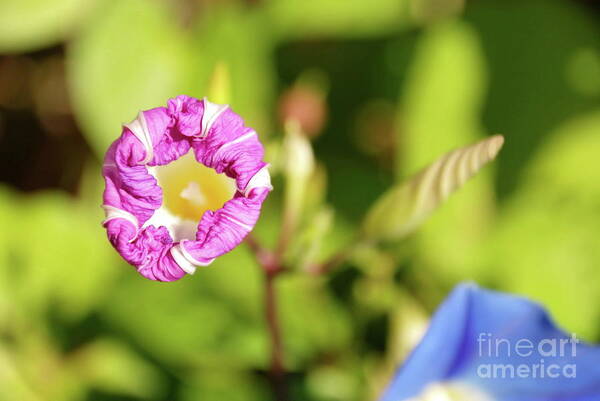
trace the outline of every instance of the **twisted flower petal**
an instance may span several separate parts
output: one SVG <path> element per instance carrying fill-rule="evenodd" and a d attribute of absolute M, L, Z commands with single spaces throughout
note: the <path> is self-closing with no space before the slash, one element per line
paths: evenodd
<path fill-rule="evenodd" d="M 501 293 L 481 289 L 473 285 L 460 285 L 449 297 L 437 311 L 424 338 L 397 373 L 380 401 L 424 400 L 497 401 L 585 401 L 600 400 L 600 348 L 581 343 L 574 335 L 568 335 L 556 327 L 543 307 L 526 299 Z"/>
<path fill-rule="evenodd" d="M 140 112 L 136 120 L 124 126 L 121 135 L 107 151 L 103 168 L 106 185 L 103 198 L 106 217 L 103 223 L 107 230 L 109 240 L 126 261 L 133 265 L 145 278 L 161 281 L 173 281 L 194 272 L 196 267 L 210 264 L 214 259 L 236 247 L 253 228 L 259 216 L 262 203 L 272 188 L 266 164 L 263 160 L 264 150 L 255 131 L 245 126 L 243 120 L 226 105 L 220 105 L 182 95 L 168 101 L 168 106 Z M 197 226 L 196 237 L 178 238 L 184 227 L 153 226 L 162 218 L 163 193 L 155 177 L 149 172 L 148 167 L 168 165 L 190 151 L 194 152 L 197 161 L 234 180 L 237 187 L 235 195 L 218 210 L 205 212 Z"/>

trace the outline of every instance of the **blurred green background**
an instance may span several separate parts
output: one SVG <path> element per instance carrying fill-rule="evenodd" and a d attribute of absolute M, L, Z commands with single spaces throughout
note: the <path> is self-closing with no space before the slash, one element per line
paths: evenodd
<path fill-rule="evenodd" d="M 120 124 L 132 120 L 139 110 L 164 105 L 167 99 L 182 93 L 202 98 L 214 83 L 214 71 L 225 71 L 230 103 L 263 138 L 276 184 L 255 231 L 265 244 L 275 244 L 282 208 L 286 151 L 282 145 L 283 121 L 295 116 L 311 139 L 318 162 L 307 188 L 292 247 L 285 258 L 293 269 L 277 281 L 287 366 L 293 400 L 373 400 L 422 333 L 430 313 L 455 283 L 466 279 L 544 302 L 563 327 L 591 341 L 600 340 L 600 7 L 596 1 L 554 0 L 167 0 L 0 0 L 0 401 L 271 400 L 267 377 L 270 348 L 263 321 L 263 275 L 244 245 L 192 276 L 170 285 L 144 280 L 111 249 L 102 226 L 100 161 L 108 145 L 119 135 Z M 452 149 L 475 142 L 493 133 L 502 133 L 507 140 L 499 158 L 447 202 L 417 233 L 401 241 L 357 247 L 347 262 L 326 276 L 312 277 L 301 267 L 327 257 L 351 238 L 371 205 L 386 189 Z"/>

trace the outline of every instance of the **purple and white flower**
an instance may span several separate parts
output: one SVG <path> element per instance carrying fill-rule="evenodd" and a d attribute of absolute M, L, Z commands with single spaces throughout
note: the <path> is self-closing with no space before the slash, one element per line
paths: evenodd
<path fill-rule="evenodd" d="M 255 131 L 245 126 L 243 120 L 226 105 L 220 105 L 182 95 L 169 100 L 168 107 L 160 107 L 140 112 L 136 119 L 123 127 L 121 136 L 111 145 L 106 154 L 103 169 L 106 185 L 103 198 L 106 217 L 103 223 L 107 230 L 109 240 L 125 260 L 134 266 L 146 278 L 161 281 L 174 281 L 187 274 L 193 274 L 197 266 L 206 266 L 241 243 L 257 222 L 263 201 L 272 189 L 267 163 L 263 162 L 264 150 Z M 207 210 L 200 219 L 195 234 L 189 230 L 190 220 L 175 215 L 164 206 L 164 195 L 154 170 L 163 167 L 187 154 L 192 149 L 196 161 L 235 181 L 235 194 L 217 211 Z M 181 196 L 193 196 L 198 192 L 198 188 L 192 186 Z"/>

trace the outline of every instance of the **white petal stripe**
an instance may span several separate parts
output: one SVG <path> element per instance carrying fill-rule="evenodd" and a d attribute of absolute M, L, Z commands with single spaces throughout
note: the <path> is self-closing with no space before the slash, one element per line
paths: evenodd
<path fill-rule="evenodd" d="M 229 105 L 222 105 L 213 103 L 207 100 L 207 97 L 203 98 L 204 106 L 204 112 L 202 117 L 200 138 L 205 138 L 212 126 L 218 118 L 223 112 L 229 108 Z"/>
<path fill-rule="evenodd" d="M 253 130 L 229 142 L 227 142 L 219 147 L 219 148 L 215 153 L 217 154 L 228 147 L 233 145 L 244 141 L 256 135 L 256 132 Z"/>
<path fill-rule="evenodd" d="M 129 241 L 129 243 L 133 242 L 137 237 L 139 233 L 139 223 L 136 217 L 132 214 L 127 211 L 118 208 L 110 205 L 101 205 L 105 212 L 105 218 L 102 222 L 103 227 L 109 220 L 118 219 L 122 219 L 127 221 L 133 224 L 136 231 L 134 236 Z"/>
<path fill-rule="evenodd" d="M 183 253 L 181 244 L 176 244 L 178 245 L 173 246 L 170 251 L 173 258 L 182 270 L 188 274 L 194 274 L 196 270 L 196 266 L 187 259 Z"/>
<path fill-rule="evenodd" d="M 142 166 L 146 164 L 153 158 L 153 146 L 151 137 L 148 129 L 146 120 L 142 111 L 140 111 L 137 118 L 128 124 L 123 125 L 126 127 L 135 135 L 142 144 L 146 152 L 146 156 L 141 162 Z"/>
<path fill-rule="evenodd" d="M 133 224 L 137 231 L 139 226 L 137 218 L 132 214 L 126 211 L 110 205 L 101 205 L 105 212 L 105 220 L 101 223 L 104 225 L 109 221 L 115 219 L 120 218 L 128 221 Z"/>
<path fill-rule="evenodd" d="M 270 175 L 268 169 L 269 165 L 268 164 L 256 172 L 254 176 L 249 180 L 244 190 L 240 190 L 246 198 L 251 191 L 251 190 L 257 188 L 269 188 L 271 191 L 273 188 L 271 182 Z"/>
<path fill-rule="evenodd" d="M 247 231 L 249 232 L 252 231 L 253 227 L 244 223 L 240 222 L 240 221 L 228 215 L 224 214 L 222 214 L 222 217 L 231 222 L 243 228 Z"/>
<path fill-rule="evenodd" d="M 185 248 L 182 241 L 172 247 L 170 251 L 173 258 L 180 268 L 188 274 L 194 274 L 197 266 L 207 266 L 211 264 L 214 259 L 212 259 L 208 262 L 201 262 L 197 260 L 190 255 Z"/>

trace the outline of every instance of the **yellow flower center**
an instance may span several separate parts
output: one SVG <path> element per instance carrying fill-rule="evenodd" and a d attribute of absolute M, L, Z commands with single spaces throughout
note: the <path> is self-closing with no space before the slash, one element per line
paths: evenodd
<path fill-rule="evenodd" d="M 155 167 L 154 174 L 163 190 L 163 207 L 175 216 L 185 220 L 199 221 L 205 211 L 210 210 L 216 210 L 222 207 L 227 200 L 231 199 L 236 190 L 235 181 L 224 174 L 218 174 L 212 169 L 207 167 L 196 161 L 192 151 L 166 166 Z"/>

